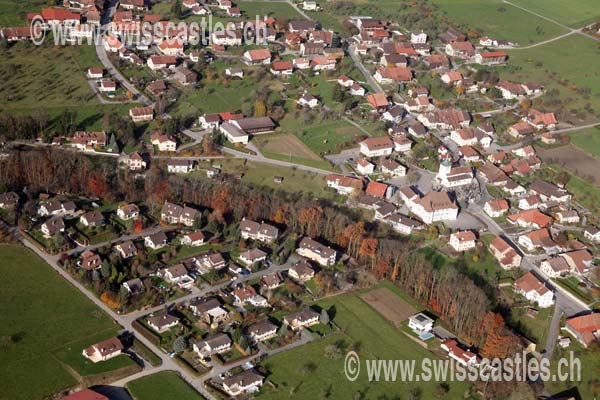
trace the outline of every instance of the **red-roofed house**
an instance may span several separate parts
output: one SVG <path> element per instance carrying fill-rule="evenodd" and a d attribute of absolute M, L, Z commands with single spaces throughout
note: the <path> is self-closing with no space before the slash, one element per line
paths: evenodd
<path fill-rule="evenodd" d="M 381 198 L 389 198 L 391 195 L 393 190 L 392 186 L 388 185 L 384 183 L 374 181 L 370 181 L 366 189 L 366 194 Z"/>
<path fill-rule="evenodd" d="M 374 93 L 366 96 L 367 101 L 372 107 L 378 111 L 385 111 L 389 105 L 389 103 L 385 94 L 383 93 Z"/>
<path fill-rule="evenodd" d="M 492 240 L 489 245 L 489 249 L 494 256 L 498 261 L 503 268 L 506 269 L 515 268 L 519 266 L 522 258 L 512 246 L 501 236 L 498 236 Z"/>
<path fill-rule="evenodd" d="M 600 313 L 592 313 L 567 319 L 565 326 L 565 330 L 575 337 L 581 344 L 583 346 L 587 348 L 591 343 L 597 342 L 600 335 Z"/>
<path fill-rule="evenodd" d="M 460 252 L 468 251 L 474 249 L 476 245 L 477 236 L 471 231 L 459 231 L 461 232 L 456 232 L 450 235 L 449 244 L 455 251 Z"/>
<path fill-rule="evenodd" d="M 539 279 L 530 271 L 514 282 L 514 291 L 524 296 L 527 300 L 537 303 L 539 307 L 544 308 L 551 307 L 554 303 L 554 293 L 548 288 L 544 282 Z"/>
<path fill-rule="evenodd" d="M 505 214 L 509 209 L 509 205 L 506 199 L 494 199 L 485 203 L 484 210 L 487 214 L 493 218 L 498 218 Z"/>

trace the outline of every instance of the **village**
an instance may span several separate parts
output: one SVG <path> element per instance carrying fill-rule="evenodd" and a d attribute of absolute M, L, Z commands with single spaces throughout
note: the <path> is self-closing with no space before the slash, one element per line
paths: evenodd
<path fill-rule="evenodd" d="M 571 175 L 544 163 L 538 152 L 563 146 L 573 125 L 535 103 L 549 94 L 541 83 L 507 80 L 495 69 L 512 63 L 508 51 L 520 44 L 483 35 L 476 42 L 454 26 L 437 35 L 368 16 L 349 17 L 342 35 L 310 17 L 323 11 L 318 1 L 284 2 L 305 19 L 251 15 L 231 0 L 208 3 L 194 0 L 177 1 L 177 16 L 169 21 L 143 0 L 97 2 L 78 0 L 27 14 L 27 22 L 40 20 L 47 33 L 57 26 L 67 28 L 69 41 L 96 39 L 95 52 L 102 66 L 85 66 L 85 79 L 101 103 L 124 105 L 127 114 L 109 125 L 127 126 L 128 139 L 115 130 L 75 130 L 69 135 L 3 141 L 1 149 L 8 159 L 12 150 L 59 152 L 108 164 L 147 195 L 148 199 L 104 198 L 111 190 L 102 178 L 91 174 L 87 186 L 94 195 L 45 190 L 30 192 L 7 186 L 0 196 L 1 227 L 37 254 L 108 313 L 122 328 L 119 334 L 79 348 L 80 355 L 94 364 L 125 357 L 142 360 L 139 372 L 113 380 L 122 386 L 154 372 L 174 370 L 205 399 L 284 394 L 270 378 L 269 359 L 347 331 L 336 322 L 336 306 L 325 307 L 327 299 L 370 288 L 372 275 L 395 280 L 398 272 L 388 265 L 379 267 L 384 237 L 419 243 L 411 252 L 429 247 L 449 265 L 461 265 L 466 274 L 476 274 L 503 307 L 519 309 L 518 343 L 533 357 L 549 359 L 568 348 L 592 349 L 600 333 L 600 313 L 594 312 L 600 283 L 596 262 L 600 232 L 598 214 L 566 188 Z M 329 201 L 361 222 L 342 227 L 349 239 L 337 242 L 316 229 L 318 206 L 292 211 L 286 220 L 275 212 L 245 211 L 231 206 L 238 193 L 221 189 L 218 201 L 185 194 L 185 183 L 203 181 L 218 188 L 244 184 L 248 164 L 267 168 L 264 187 L 298 194 L 311 184 L 313 201 Z M 478 369 L 484 348 L 458 329 L 431 302 L 416 306 L 404 299 L 389 300 L 379 287 L 361 297 L 416 346 Z M 213 107 L 184 121 L 169 111 L 193 101 L 194 91 L 204 90 L 210 68 L 216 68 L 223 81 L 257 88 L 240 109 Z M 229 23 L 224 31 L 210 33 L 210 45 L 192 45 L 190 33 L 171 24 L 207 16 Z M 337 141 L 329 131 L 310 143 L 318 152 L 290 132 L 329 123 L 343 123 L 358 133 Z M 0 32 L 9 45 L 34 39 L 28 25 L 3 28 Z M 155 176 L 181 186 L 179 195 L 164 186 L 165 195 L 146 189 Z M 131 335 L 162 360 L 161 367 L 148 362 L 148 356 L 132 347 Z M 145 37 L 153 45 L 128 43 L 126 38 L 145 36 L 144 22 L 162 28 Z M 89 388 L 64 399 L 109 399 Z M 294 136 L 275 156 L 271 145 L 280 135 Z M 347 348 L 329 343 L 324 351 L 336 354 Z M 360 224 L 375 233 L 357 232 Z M 367 274 L 359 271 L 362 265 L 371 265 Z M 240 162 L 244 168 L 232 169 L 232 162 Z"/>

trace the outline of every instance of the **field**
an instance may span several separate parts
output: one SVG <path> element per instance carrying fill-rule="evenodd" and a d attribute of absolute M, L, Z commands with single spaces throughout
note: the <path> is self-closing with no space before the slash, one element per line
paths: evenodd
<path fill-rule="evenodd" d="M 200 400 L 204 398 L 200 395 L 174 372 L 161 372 L 138 379 L 131 382 L 126 386 L 134 400 L 162 400 L 166 399 L 189 400 Z"/>
<path fill-rule="evenodd" d="M 546 344 L 546 339 L 553 313 L 554 308 L 538 309 L 538 313 L 536 317 L 533 318 L 527 315 L 527 307 L 512 307 L 509 322 L 508 320 L 510 326 L 515 328 L 522 333 L 536 342 L 538 351 L 542 350 Z M 512 292 L 509 294 L 514 295 L 511 288 L 506 288 L 506 290 Z"/>
<path fill-rule="evenodd" d="M 258 16 L 261 20 L 265 16 L 270 16 L 275 18 L 286 17 L 290 20 L 299 19 L 304 19 L 292 6 L 284 2 L 254 1 L 251 2 L 247 1 L 241 1 L 238 5 L 244 16 L 246 18 L 253 20 Z"/>
<path fill-rule="evenodd" d="M 567 32 L 568 31 L 558 25 L 526 12 L 516 7 L 504 3 L 500 0 L 433 0 L 432 3 L 436 4 L 444 14 L 452 20 L 457 22 L 462 27 L 467 27 L 477 30 L 483 35 L 487 35 L 495 38 L 518 42 L 521 46 L 543 41 Z"/>
<path fill-rule="evenodd" d="M 590 155 L 577 147 L 571 146 L 563 146 L 558 148 L 548 149 L 538 148 L 537 150 L 539 155 L 543 161 L 548 163 L 557 164 L 571 172 L 586 179 L 589 183 L 596 184 L 600 184 L 600 160 Z"/>
<path fill-rule="evenodd" d="M 272 372 L 268 379 L 277 387 L 271 390 L 266 384 L 259 398 L 270 399 L 288 398 L 292 399 L 321 398 L 349 399 L 354 398 L 409 398 L 412 393 L 421 392 L 418 398 L 427 399 L 436 398 L 437 384 L 432 384 L 397 382 L 381 382 L 369 385 L 365 371 L 364 359 L 393 359 L 416 360 L 418 370 L 419 361 L 426 357 L 436 357 L 431 353 L 417 344 L 407 337 L 367 304 L 356 294 L 346 294 L 320 301 L 318 305 L 329 310 L 333 320 L 342 331 L 298 348 L 269 357 L 262 363 Z M 355 348 L 361 360 L 361 374 L 355 382 L 348 381 L 344 373 L 344 359 L 347 347 Z M 463 398 L 463 393 L 469 389 L 465 383 L 450 382 L 450 391 L 445 398 L 452 399 Z M 341 355 L 335 359 L 324 356 L 326 350 L 331 345 L 341 348 Z"/>
<path fill-rule="evenodd" d="M 539 14 L 540 14 L 574 28 L 579 28 L 590 23 L 595 22 L 600 18 L 600 8 L 597 0 L 512 0 L 512 2 Z"/>
<path fill-rule="evenodd" d="M 288 154 L 295 157 L 304 158 L 308 160 L 321 160 L 321 158 L 308 148 L 295 136 L 290 134 L 275 134 L 273 135 L 265 135 L 257 136 L 253 141 L 261 150 L 285 155 Z"/>
<path fill-rule="evenodd" d="M 533 81 L 544 85 L 547 92 L 557 89 L 557 94 L 547 95 L 542 97 L 545 106 L 558 112 L 557 116 L 559 120 L 565 120 L 565 110 L 574 115 L 585 114 L 597 114 L 595 119 L 599 116 L 600 104 L 600 70 L 588 66 L 600 64 L 600 53 L 597 49 L 597 42 L 588 37 L 577 35 L 572 35 L 556 41 L 526 50 L 509 50 L 510 66 L 500 72 L 503 78 L 521 82 Z M 557 98 L 562 101 L 562 105 L 556 102 Z M 574 120 L 575 125 L 581 121 Z"/>
<path fill-rule="evenodd" d="M 26 16 L 27 12 L 40 11 L 42 7 L 47 6 L 48 2 L 41 0 L 29 0 L 25 1 L 11 0 L 0 0 L 0 27 L 27 26 L 27 21 Z"/>
<path fill-rule="evenodd" d="M 408 319 L 412 315 L 416 313 L 415 309 L 388 289 L 384 287 L 368 292 L 361 296 L 362 299 L 396 327 L 400 327 L 401 323 Z"/>
<path fill-rule="evenodd" d="M 581 379 L 577 381 L 577 367 L 574 368 L 575 374 L 574 381 L 570 380 L 562 383 L 556 382 L 548 382 L 544 385 L 550 393 L 556 393 L 576 387 L 580 395 L 573 398 L 588 399 L 594 399 L 600 397 L 600 386 L 597 372 L 600 367 L 600 352 L 596 346 L 585 349 L 580 346 L 578 342 L 572 340 L 572 344 L 568 348 L 563 350 L 558 347 L 554 351 L 552 365 L 556 366 L 560 358 L 565 358 L 570 361 L 573 357 L 580 360 L 580 365 Z"/>
<path fill-rule="evenodd" d="M 2 276 L 0 283 L 0 335 L 2 339 L 0 346 L 0 374 L 4 383 L 0 386 L 0 399 L 25 400 L 38 399 L 75 384 L 76 380 L 61 364 L 54 354 L 74 343 L 79 343 L 85 339 L 94 340 L 100 335 L 107 338 L 115 334 L 118 328 L 110 319 L 74 288 L 65 282 L 42 261 L 30 252 L 19 246 L 0 246 L 0 272 Z"/>
<path fill-rule="evenodd" d="M 597 157 L 600 157 L 600 126 L 595 128 L 586 129 L 570 133 L 571 143 L 578 147 L 580 149 Z"/>

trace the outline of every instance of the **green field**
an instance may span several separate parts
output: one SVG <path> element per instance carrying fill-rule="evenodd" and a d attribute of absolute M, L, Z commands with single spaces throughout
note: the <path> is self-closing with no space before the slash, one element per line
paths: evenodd
<path fill-rule="evenodd" d="M 61 364 L 55 353 L 60 352 L 71 344 L 80 344 L 85 338 L 93 342 L 100 334 L 105 338 L 114 335 L 118 328 L 111 320 L 77 290 L 68 284 L 37 256 L 19 246 L 4 246 L 0 247 L 0 272 L 2 276 L 0 283 L 0 335 L 2 339 L 0 346 L 0 373 L 3 383 L 0 387 L 0 399 L 25 400 L 39 399 L 75 384 L 76 380 Z"/>
<path fill-rule="evenodd" d="M 39 12 L 43 6 L 44 7 L 48 5 L 47 1 L 40 0 L 29 0 L 25 1 L 11 0 L 0 0 L 0 27 L 26 26 L 28 23 L 25 15 L 29 12 Z"/>
<path fill-rule="evenodd" d="M 167 399 L 186 400 L 200 400 L 204 398 L 185 382 L 174 372 L 160 372 L 155 374 L 135 380 L 127 384 L 127 388 L 132 396 L 136 400 L 163 400 Z"/>
<path fill-rule="evenodd" d="M 286 17 L 290 20 L 297 19 L 305 19 L 291 6 L 284 2 L 254 1 L 251 2 L 247 1 L 243 1 L 236 3 L 244 15 L 244 18 L 248 18 L 253 21 L 258 15 L 261 20 L 265 16 L 270 16 L 275 18 Z"/>
<path fill-rule="evenodd" d="M 600 157 L 600 127 L 596 127 L 594 128 L 586 129 L 570 133 L 571 141 L 574 145 L 583 150 L 595 156 Z"/>
<path fill-rule="evenodd" d="M 334 322 L 342 331 L 292 350 L 269 357 L 262 363 L 272 372 L 268 379 L 277 387 L 273 390 L 266 385 L 258 398 L 271 399 L 287 398 L 294 399 L 309 399 L 324 398 L 341 399 L 364 398 L 374 399 L 381 398 L 407 398 L 419 391 L 421 396 L 412 398 L 432 399 L 437 397 L 438 384 L 429 383 L 381 382 L 369 384 L 365 372 L 366 368 L 363 359 L 388 359 L 417 360 L 417 366 L 424 357 L 438 358 L 411 340 L 368 305 L 357 294 L 345 294 L 321 301 L 317 304 L 327 309 L 333 306 L 335 310 Z M 361 374 L 355 382 L 349 382 L 344 373 L 344 358 L 347 351 L 343 350 L 339 358 L 329 358 L 324 356 L 326 347 L 342 340 L 346 345 L 355 348 L 361 360 Z M 463 394 L 468 390 L 468 385 L 454 382 L 449 384 L 450 389 L 445 398 L 452 399 L 463 398 Z M 312 364 L 312 371 L 305 367 Z"/>
<path fill-rule="evenodd" d="M 595 22 L 600 18 L 600 6 L 597 0 L 512 0 L 512 2 L 539 14 L 555 20 L 566 25 L 576 28 L 579 28 L 590 23 Z"/>
<path fill-rule="evenodd" d="M 589 114 L 593 112 L 598 116 L 600 108 L 600 71 L 596 68 L 590 68 L 590 65 L 600 65 L 600 53 L 597 46 L 597 42 L 590 38 L 579 35 L 572 35 L 550 43 L 526 50 L 509 50 L 510 64 L 518 68 L 508 67 L 500 72 L 503 78 L 521 82 L 533 81 L 544 85 L 547 91 L 558 90 L 558 95 L 544 96 L 540 99 L 550 109 L 554 108 L 558 113 L 559 120 L 564 119 L 563 114 L 559 111 L 567 111 L 571 114 L 578 115 L 583 111 Z M 556 99 L 562 100 L 562 106 L 557 104 Z"/>
<path fill-rule="evenodd" d="M 509 321 L 508 320 L 510 326 L 515 328 L 522 333 L 536 342 L 538 352 L 545 348 L 547 335 L 553 315 L 554 308 L 538 309 L 538 315 L 533 318 L 527 315 L 527 307 L 511 307 L 511 313 Z M 512 288 L 505 288 L 513 294 Z"/>
<path fill-rule="evenodd" d="M 526 12 L 516 7 L 504 3 L 500 0 L 432 0 L 448 18 L 456 22 L 462 27 L 475 29 L 483 35 L 487 35 L 494 38 L 515 41 L 522 45 L 526 45 L 539 42 L 567 32 L 568 31 L 558 25 Z"/>

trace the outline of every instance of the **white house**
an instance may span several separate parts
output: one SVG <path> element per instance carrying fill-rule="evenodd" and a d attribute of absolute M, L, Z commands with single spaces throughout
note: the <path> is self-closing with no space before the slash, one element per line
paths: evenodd
<path fill-rule="evenodd" d="M 493 199 L 486 202 L 484 206 L 484 210 L 490 217 L 495 218 L 501 217 L 503 215 L 509 210 L 509 206 L 507 201 L 503 199 Z"/>
<path fill-rule="evenodd" d="M 551 307 L 554 303 L 554 293 L 547 287 L 545 283 L 540 280 L 530 271 L 514 282 L 514 290 L 530 301 L 537 303 L 539 307 L 544 308 Z"/>
<path fill-rule="evenodd" d="M 394 142 L 388 137 L 384 136 L 382 137 L 377 137 L 365 139 L 364 141 L 360 142 L 360 152 L 367 157 L 376 157 L 387 156 L 391 154 L 394 148 Z"/>
<path fill-rule="evenodd" d="M 369 175 L 373 173 L 375 165 L 365 159 L 362 159 L 357 162 L 357 171 L 362 175 Z"/>
<path fill-rule="evenodd" d="M 456 232 L 450 235 L 449 245 L 456 251 L 459 252 L 469 251 L 470 250 L 475 249 L 477 237 L 472 231 L 459 231 L 461 232 Z"/>
<path fill-rule="evenodd" d="M 409 317 L 408 327 L 416 333 L 420 335 L 424 333 L 430 332 L 433 328 L 434 320 L 423 313 L 419 313 Z"/>

